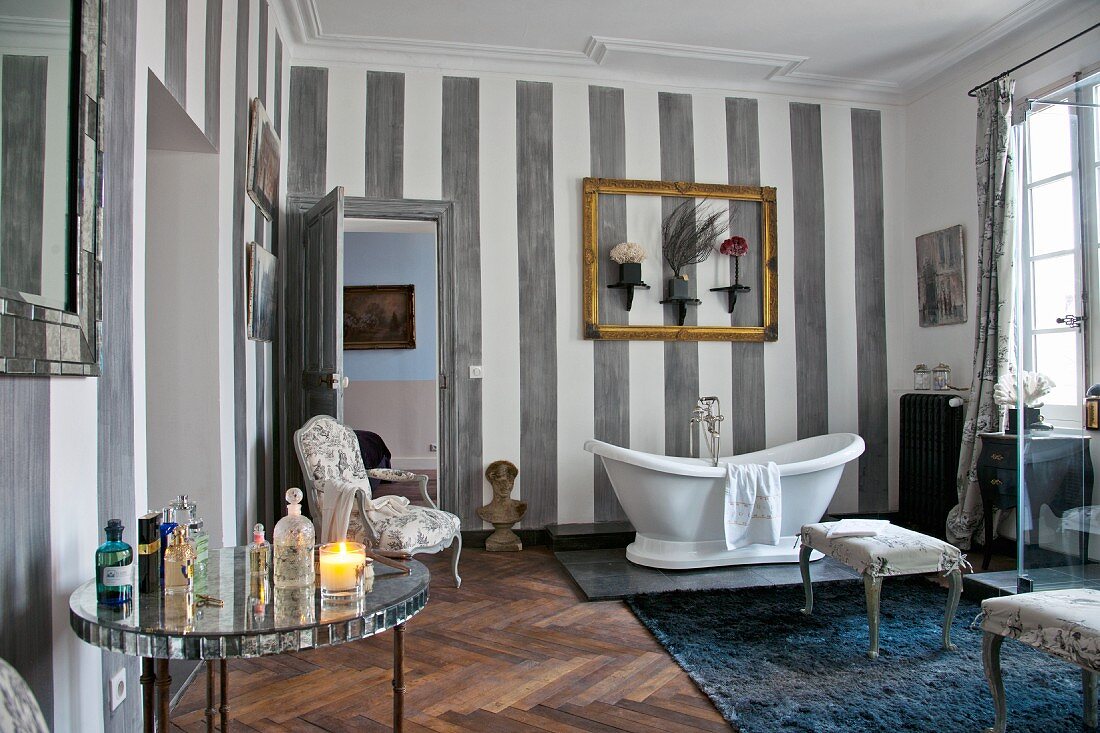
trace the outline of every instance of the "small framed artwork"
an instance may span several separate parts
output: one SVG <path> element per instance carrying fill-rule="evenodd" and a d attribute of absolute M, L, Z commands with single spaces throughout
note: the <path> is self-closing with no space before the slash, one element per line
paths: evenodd
<path fill-rule="evenodd" d="M 414 285 L 362 286 L 344 286 L 344 349 L 412 349 L 416 348 L 415 335 L 415 300 Z"/>
<path fill-rule="evenodd" d="M 967 322 L 967 307 L 963 231 L 962 224 L 916 237 L 916 249 L 919 309 L 919 325 L 924 328 Z"/>
<path fill-rule="evenodd" d="M 280 141 L 260 100 L 256 97 L 251 103 L 247 168 L 247 193 L 265 218 L 270 221 L 276 213 L 279 197 Z"/>
<path fill-rule="evenodd" d="M 247 337 L 252 340 L 268 342 L 273 342 L 276 328 L 275 305 L 276 257 L 256 242 L 250 242 L 247 249 Z"/>

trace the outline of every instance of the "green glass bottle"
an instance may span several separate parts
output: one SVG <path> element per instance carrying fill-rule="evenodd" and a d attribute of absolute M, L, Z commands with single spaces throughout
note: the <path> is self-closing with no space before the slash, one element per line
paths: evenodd
<path fill-rule="evenodd" d="M 110 519 L 105 527 L 106 541 L 96 550 L 96 578 L 97 600 L 100 605 L 111 606 L 121 606 L 131 602 L 133 594 L 133 551 L 130 545 L 122 541 L 123 526 L 120 519 Z"/>

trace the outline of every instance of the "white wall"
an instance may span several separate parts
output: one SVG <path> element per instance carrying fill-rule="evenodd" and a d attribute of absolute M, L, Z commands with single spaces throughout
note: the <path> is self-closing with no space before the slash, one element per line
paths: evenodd
<path fill-rule="evenodd" d="M 920 361 L 932 366 L 942 361 L 952 367 L 952 384 L 968 389 L 972 379 L 979 236 L 975 170 L 976 100 L 966 95 L 969 89 L 1100 21 L 1100 4 L 1068 18 L 1013 35 L 1012 41 L 985 52 L 980 61 L 949 72 L 929 85 L 927 92 L 905 108 L 904 145 L 904 222 L 897 237 L 888 240 L 888 270 L 897 273 L 892 287 L 887 287 L 887 308 L 897 315 L 887 326 L 891 357 L 889 371 L 893 415 L 891 420 L 892 498 L 897 496 L 898 397 L 912 388 L 912 368 Z M 915 237 L 959 223 L 964 226 L 968 322 L 925 329 L 918 325 Z M 1018 98 L 1100 63 L 1100 51 L 1095 32 L 1013 73 Z"/>
<path fill-rule="evenodd" d="M 218 294 L 219 241 L 216 218 L 196 217 L 194 212 L 217 211 L 219 196 L 217 155 L 157 150 L 149 150 L 148 163 L 146 254 L 147 288 L 157 296 L 148 300 L 146 325 L 147 423 L 149 485 L 148 502 L 151 509 L 165 507 L 176 494 L 187 494 L 195 501 L 215 546 L 221 546 L 225 536 L 223 516 L 224 492 L 232 493 L 232 484 L 222 483 L 222 462 L 233 458 L 222 453 L 219 383 Z"/>

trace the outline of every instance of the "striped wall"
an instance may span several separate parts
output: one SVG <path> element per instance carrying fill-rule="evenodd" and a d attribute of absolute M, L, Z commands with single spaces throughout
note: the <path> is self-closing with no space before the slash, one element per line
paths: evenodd
<path fill-rule="evenodd" d="M 872 449 L 860 468 L 849 467 L 833 505 L 836 510 L 875 509 L 888 500 L 884 405 L 886 351 L 883 278 L 885 233 L 894 213 L 883 204 L 902 185 L 894 157 L 882 155 L 883 137 L 901 127 L 897 110 L 858 110 L 833 102 L 668 91 L 646 87 L 376 70 L 368 66 L 292 66 L 289 139 L 291 191 L 319 193 L 341 184 L 349 195 L 454 199 L 460 240 L 456 383 L 461 399 L 460 514 L 468 527 L 477 524 L 473 510 L 490 495 L 481 473 L 489 461 L 504 457 L 519 464 L 518 492 L 531 506 L 526 523 L 605 521 L 624 517 L 601 465 L 580 447 L 588 436 L 653 452 L 687 455 L 689 413 L 700 394 L 718 394 L 727 417 L 723 452 L 742 452 L 830 431 L 863 431 Z M 580 179 L 590 175 L 776 186 L 779 206 L 779 342 L 747 344 L 584 341 L 580 333 Z M 600 311 L 609 322 L 662 323 L 671 316 L 660 304 L 666 272 L 658 250 L 660 220 L 678 201 L 608 196 L 600 200 L 601 249 L 620 241 L 641 241 L 651 253 L 642 275 L 655 289 L 637 297 L 628 314 L 619 293 L 605 289 L 616 275 L 611 264 L 600 268 Z M 758 238 L 758 224 L 747 205 L 733 204 L 729 211 L 739 233 Z M 716 257 L 698 266 L 698 282 L 730 277 L 732 264 Z M 760 303 L 749 297 L 726 322 L 739 325 L 758 318 Z M 742 278 L 759 292 L 754 252 Z M 468 365 L 483 365 L 484 379 L 468 379 Z M 846 159 L 832 144 L 846 138 Z"/>
<path fill-rule="evenodd" d="M 278 130 L 286 130 L 288 62 L 280 29 L 265 0 L 170 0 L 164 3 L 112 0 L 108 5 L 108 69 L 106 99 L 104 203 L 103 322 L 102 376 L 96 379 L 37 379 L 0 377 L 0 413 L 9 427 L 0 439 L 0 483 L 11 509 L 0 514 L 0 528 L 9 540 L 0 551 L 0 653 L 25 674 L 54 730 L 104 729 L 126 731 L 139 729 L 140 697 L 136 663 L 119 655 L 103 654 L 76 639 L 68 627 L 67 595 L 91 574 L 92 558 L 106 518 L 121 517 L 131 533 L 138 513 L 146 510 L 146 449 L 145 302 L 154 296 L 145 289 L 145 220 L 145 178 L 149 73 L 158 78 L 218 151 L 221 190 L 220 211 L 202 212 L 218 222 L 221 267 L 219 307 L 230 316 L 210 326 L 211 337 L 223 343 L 221 382 L 222 424 L 212 428 L 224 434 L 223 457 L 195 457 L 222 462 L 223 506 L 202 508 L 207 512 L 233 512 L 244 506 L 228 542 L 261 511 L 258 493 L 270 494 L 271 371 L 270 345 L 244 345 L 242 316 L 233 312 L 233 302 L 243 303 L 243 244 L 255 238 L 270 247 L 276 238 L 244 194 L 243 167 L 247 99 L 262 95 Z M 129 698 L 113 713 L 107 704 L 105 678 L 122 668 L 128 671 Z M 18 75 L 1 70 L 5 83 L 18 81 Z"/>

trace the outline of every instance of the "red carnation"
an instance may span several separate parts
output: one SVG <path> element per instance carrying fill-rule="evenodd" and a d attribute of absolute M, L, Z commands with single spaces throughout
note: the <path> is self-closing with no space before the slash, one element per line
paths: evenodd
<path fill-rule="evenodd" d="M 748 252 L 749 246 L 747 241 L 744 237 L 738 236 L 733 236 L 723 241 L 720 246 L 720 251 L 723 255 L 738 257 L 744 256 Z"/>

